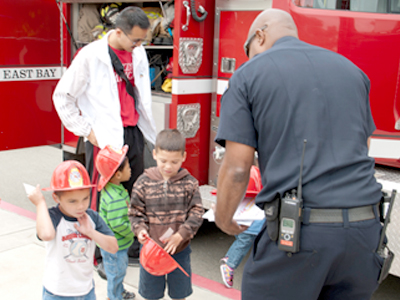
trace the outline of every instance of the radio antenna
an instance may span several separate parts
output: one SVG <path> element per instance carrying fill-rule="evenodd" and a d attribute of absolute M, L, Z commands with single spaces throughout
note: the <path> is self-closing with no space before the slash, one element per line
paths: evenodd
<path fill-rule="evenodd" d="M 303 149 L 301 161 L 300 170 L 300 176 L 298 186 L 298 199 L 301 200 L 302 198 L 302 174 L 304 161 L 305 151 L 307 141 L 308 140 L 304 139 Z"/>

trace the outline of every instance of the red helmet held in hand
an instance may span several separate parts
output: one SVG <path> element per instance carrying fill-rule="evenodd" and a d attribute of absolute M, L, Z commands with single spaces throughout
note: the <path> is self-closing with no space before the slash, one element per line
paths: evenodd
<path fill-rule="evenodd" d="M 151 274 L 156 276 L 160 276 L 165 275 L 173 271 L 178 267 L 186 276 L 190 277 L 178 262 L 169 254 L 153 240 L 150 238 L 148 238 L 143 245 L 140 254 L 140 262 L 144 269 Z"/>

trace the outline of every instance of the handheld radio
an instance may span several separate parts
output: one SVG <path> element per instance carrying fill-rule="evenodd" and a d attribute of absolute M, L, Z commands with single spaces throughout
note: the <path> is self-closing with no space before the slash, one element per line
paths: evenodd
<path fill-rule="evenodd" d="M 300 171 L 300 176 L 297 191 L 295 189 L 290 192 L 285 193 L 284 197 L 281 201 L 279 235 L 278 248 L 283 251 L 294 253 L 298 252 L 300 248 L 300 233 L 302 218 L 303 201 L 302 196 L 302 173 L 304 160 L 305 150 L 307 140 L 304 140 L 303 151 L 301 160 Z"/>

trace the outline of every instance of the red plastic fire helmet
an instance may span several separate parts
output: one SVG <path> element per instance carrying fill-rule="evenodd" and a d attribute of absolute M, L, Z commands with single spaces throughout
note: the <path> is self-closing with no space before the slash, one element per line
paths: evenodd
<path fill-rule="evenodd" d="M 66 191 L 80 189 L 90 188 L 96 185 L 91 184 L 90 178 L 87 171 L 83 165 L 79 162 L 74 160 L 67 160 L 58 165 L 54 171 L 52 175 L 51 182 L 51 186 L 47 188 L 43 188 L 43 190 L 47 191 L 51 190 L 56 191 Z"/>
<path fill-rule="evenodd" d="M 96 166 L 101 176 L 98 185 L 98 191 L 101 191 L 107 183 L 115 173 L 125 158 L 126 154 L 128 150 L 128 145 L 126 145 L 121 149 L 116 149 L 108 145 L 98 152 L 96 159 Z"/>
<path fill-rule="evenodd" d="M 178 264 L 174 258 L 170 255 L 152 239 L 148 238 L 143 245 L 140 251 L 140 262 L 144 269 L 149 273 L 155 276 L 160 276 L 165 275 L 172 272 L 178 267 L 185 275 L 189 277 L 186 271 Z"/>
<path fill-rule="evenodd" d="M 263 186 L 262 185 L 261 175 L 258 167 L 257 167 L 253 165 L 251 168 L 249 181 L 246 192 L 245 197 L 248 197 L 252 198 L 256 196 L 261 191 Z M 217 193 L 217 189 L 215 189 L 210 192 L 214 195 L 218 194 Z"/>

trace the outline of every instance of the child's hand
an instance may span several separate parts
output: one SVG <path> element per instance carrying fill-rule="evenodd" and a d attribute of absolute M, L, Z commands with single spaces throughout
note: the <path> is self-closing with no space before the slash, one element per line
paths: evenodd
<path fill-rule="evenodd" d="M 182 241 L 183 239 L 181 235 L 177 232 L 170 237 L 166 239 L 165 238 L 166 245 L 164 248 L 165 251 L 172 255 L 175 253 L 177 248 Z"/>
<path fill-rule="evenodd" d="M 28 195 L 29 200 L 36 206 L 37 206 L 42 203 L 45 203 L 45 199 L 40 189 L 40 185 L 38 184 L 34 190 Z"/>
<path fill-rule="evenodd" d="M 147 230 L 141 230 L 138 235 L 137 237 L 139 242 L 142 244 L 144 244 L 144 243 L 149 237 Z"/>
<path fill-rule="evenodd" d="M 81 233 L 88 236 L 89 237 L 91 237 L 91 233 L 92 233 L 94 229 L 92 227 L 88 216 L 86 212 L 83 216 L 78 218 L 79 226 L 78 224 L 74 224 L 74 227 Z"/>

